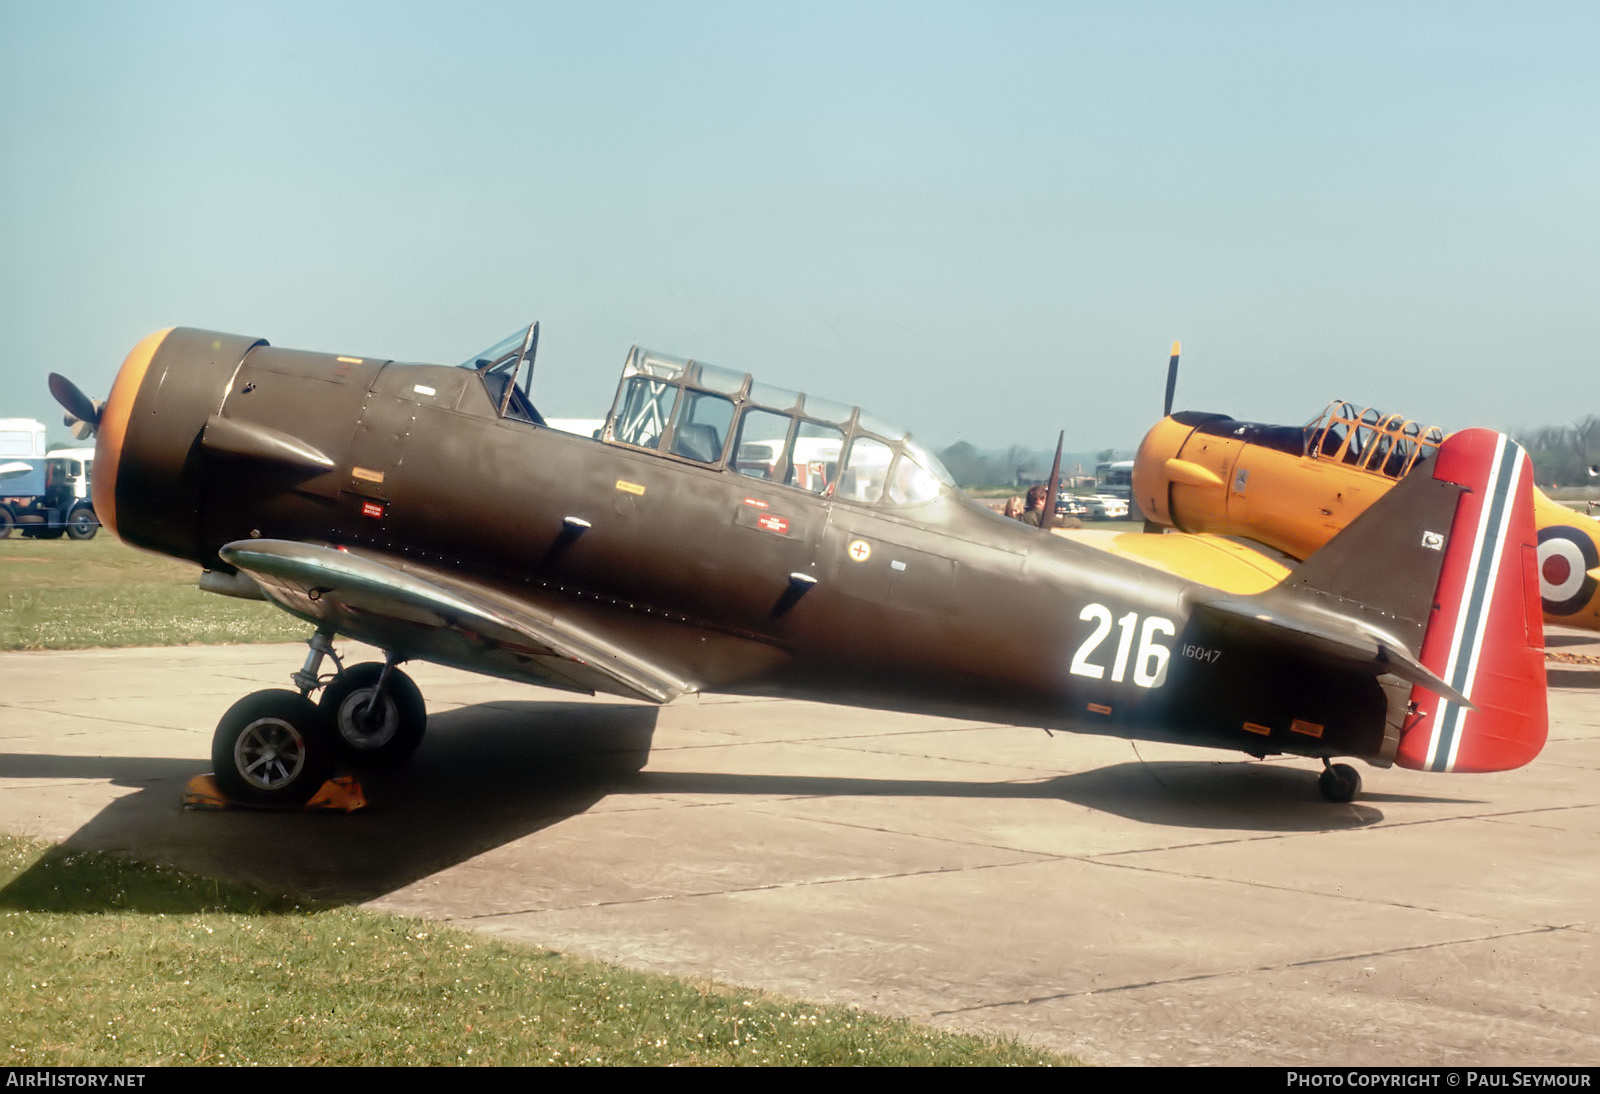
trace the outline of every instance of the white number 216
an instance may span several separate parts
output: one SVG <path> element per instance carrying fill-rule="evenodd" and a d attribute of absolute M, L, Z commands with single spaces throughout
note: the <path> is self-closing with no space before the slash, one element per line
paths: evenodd
<path fill-rule="evenodd" d="M 1170 657 L 1170 649 L 1158 641 L 1157 636 L 1175 637 L 1174 623 L 1164 617 L 1148 616 L 1139 628 L 1137 613 L 1130 612 L 1115 621 L 1120 631 L 1110 678 L 1112 682 L 1123 683 L 1132 650 L 1135 628 L 1139 630 L 1139 643 L 1133 666 L 1133 681 L 1137 686 L 1147 688 L 1159 687 L 1164 681 Z M 1112 611 L 1102 604 L 1090 603 L 1080 612 L 1079 619 L 1096 623 L 1094 630 L 1078 649 L 1071 663 L 1071 673 L 1095 679 L 1103 679 L 1106 671 L 1102 665 L 1094 663 L 1091 658 L 1107 637 L 1113 625 Z"/>

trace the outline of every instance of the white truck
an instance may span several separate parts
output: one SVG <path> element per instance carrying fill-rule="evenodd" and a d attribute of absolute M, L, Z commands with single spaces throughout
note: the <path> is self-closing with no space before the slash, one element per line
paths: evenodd
<path fill-rule="evenodd" d="M 58 538 L 64 534 L 75 540 L 91 539 L 100 529 L 91 494 L 93 447 L 46 450 L 45 425 L 33 419 L 0 419 L 0 538 L 6 538 L 15 531 L 32 538 Z"/>

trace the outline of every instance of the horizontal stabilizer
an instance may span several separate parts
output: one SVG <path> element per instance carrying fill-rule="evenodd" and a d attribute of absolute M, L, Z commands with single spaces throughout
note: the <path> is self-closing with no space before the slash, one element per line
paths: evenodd
<path fill-rule="evenodd" d="M 1221 596 L 1214 599 L 1195 599 L 1195 613 L 1224 633 L 1234 633 L 1253 640 L 1295 647 L 1315 656 L 1369 668 L 1374 674 L 1389 673 L 1471 708 L 1471 703 L 1408 651 L 1401 640 L 1370 625 L 1312 604 L 1298 603 L 1288 598 L 1242 598 Z"/>

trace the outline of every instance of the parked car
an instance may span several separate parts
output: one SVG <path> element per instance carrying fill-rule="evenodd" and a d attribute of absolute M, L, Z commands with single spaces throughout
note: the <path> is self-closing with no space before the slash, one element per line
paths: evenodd
<path fill-rule="evenodd" d="M 1087 508 L 1092 520 L 1120 520 L 1129 518 L 1129 504 L 1126 499 L 1105 495 L 1098 495 L 1079 499 Z"/>
<path fill-rule="evenodd" d="M 1065 492 L 1058 493 L 1056 512 L 1057 516 L 1064 517 L 1068 516 L 1083 519 L 1088 517 L 1090 510 L 1084 503 L 1085 499 Z"/>

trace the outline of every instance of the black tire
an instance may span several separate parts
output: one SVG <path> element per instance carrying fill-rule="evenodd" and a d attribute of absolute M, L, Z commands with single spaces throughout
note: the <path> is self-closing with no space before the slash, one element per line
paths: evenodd
<path fill-rule="evenodd" d="M 1346 803 L 1352 801 L 1361 790 L 1362 781 L 1359 772 L 1351 766 L 1343 764 L 1333 764 L 1324 770 L 1319 777 L 1319 791 L 1326 800 L 1335 803 Z"/>
<path fill-rule="evenodd" d="M 419 689 L 407 675 L 397 669 L 391 669 L 379 707 L 369 719 L 362 716 L 384 667 L 381 663 L 369 662 L 352 666 L 342 672 L 325 688 L 318 705 L 328 729 L 328 736 L 339 757 L 354 766 L 376 767 L 398 764 L 408 758 L 421 743 L 426 727 L 426 707 Z"/>
<path fill-rule="evenodd" d="M 6 505 L 0 505 L 0 539 L 9 538 L 16 523 L 12 511 Z"/>
<path fill-rule="evenodd" d="M 304 804 L 332 774 L 333 756 L 317 706 L 292 690 L 265 690 L 250 694 L 233 705 L 221 719 L 214 734 L 212 753 L 216 782 L 226 796 L 242 803 L 269 806 L 298 806 Z"/>
<path fill-rule="evenodd" d="M 91 505 L 83 504 L 72 509 L 67 518 L 67 534 L 70 539 L 82 541 L 92 539 L 98 532 L 100 524 Z"/>

